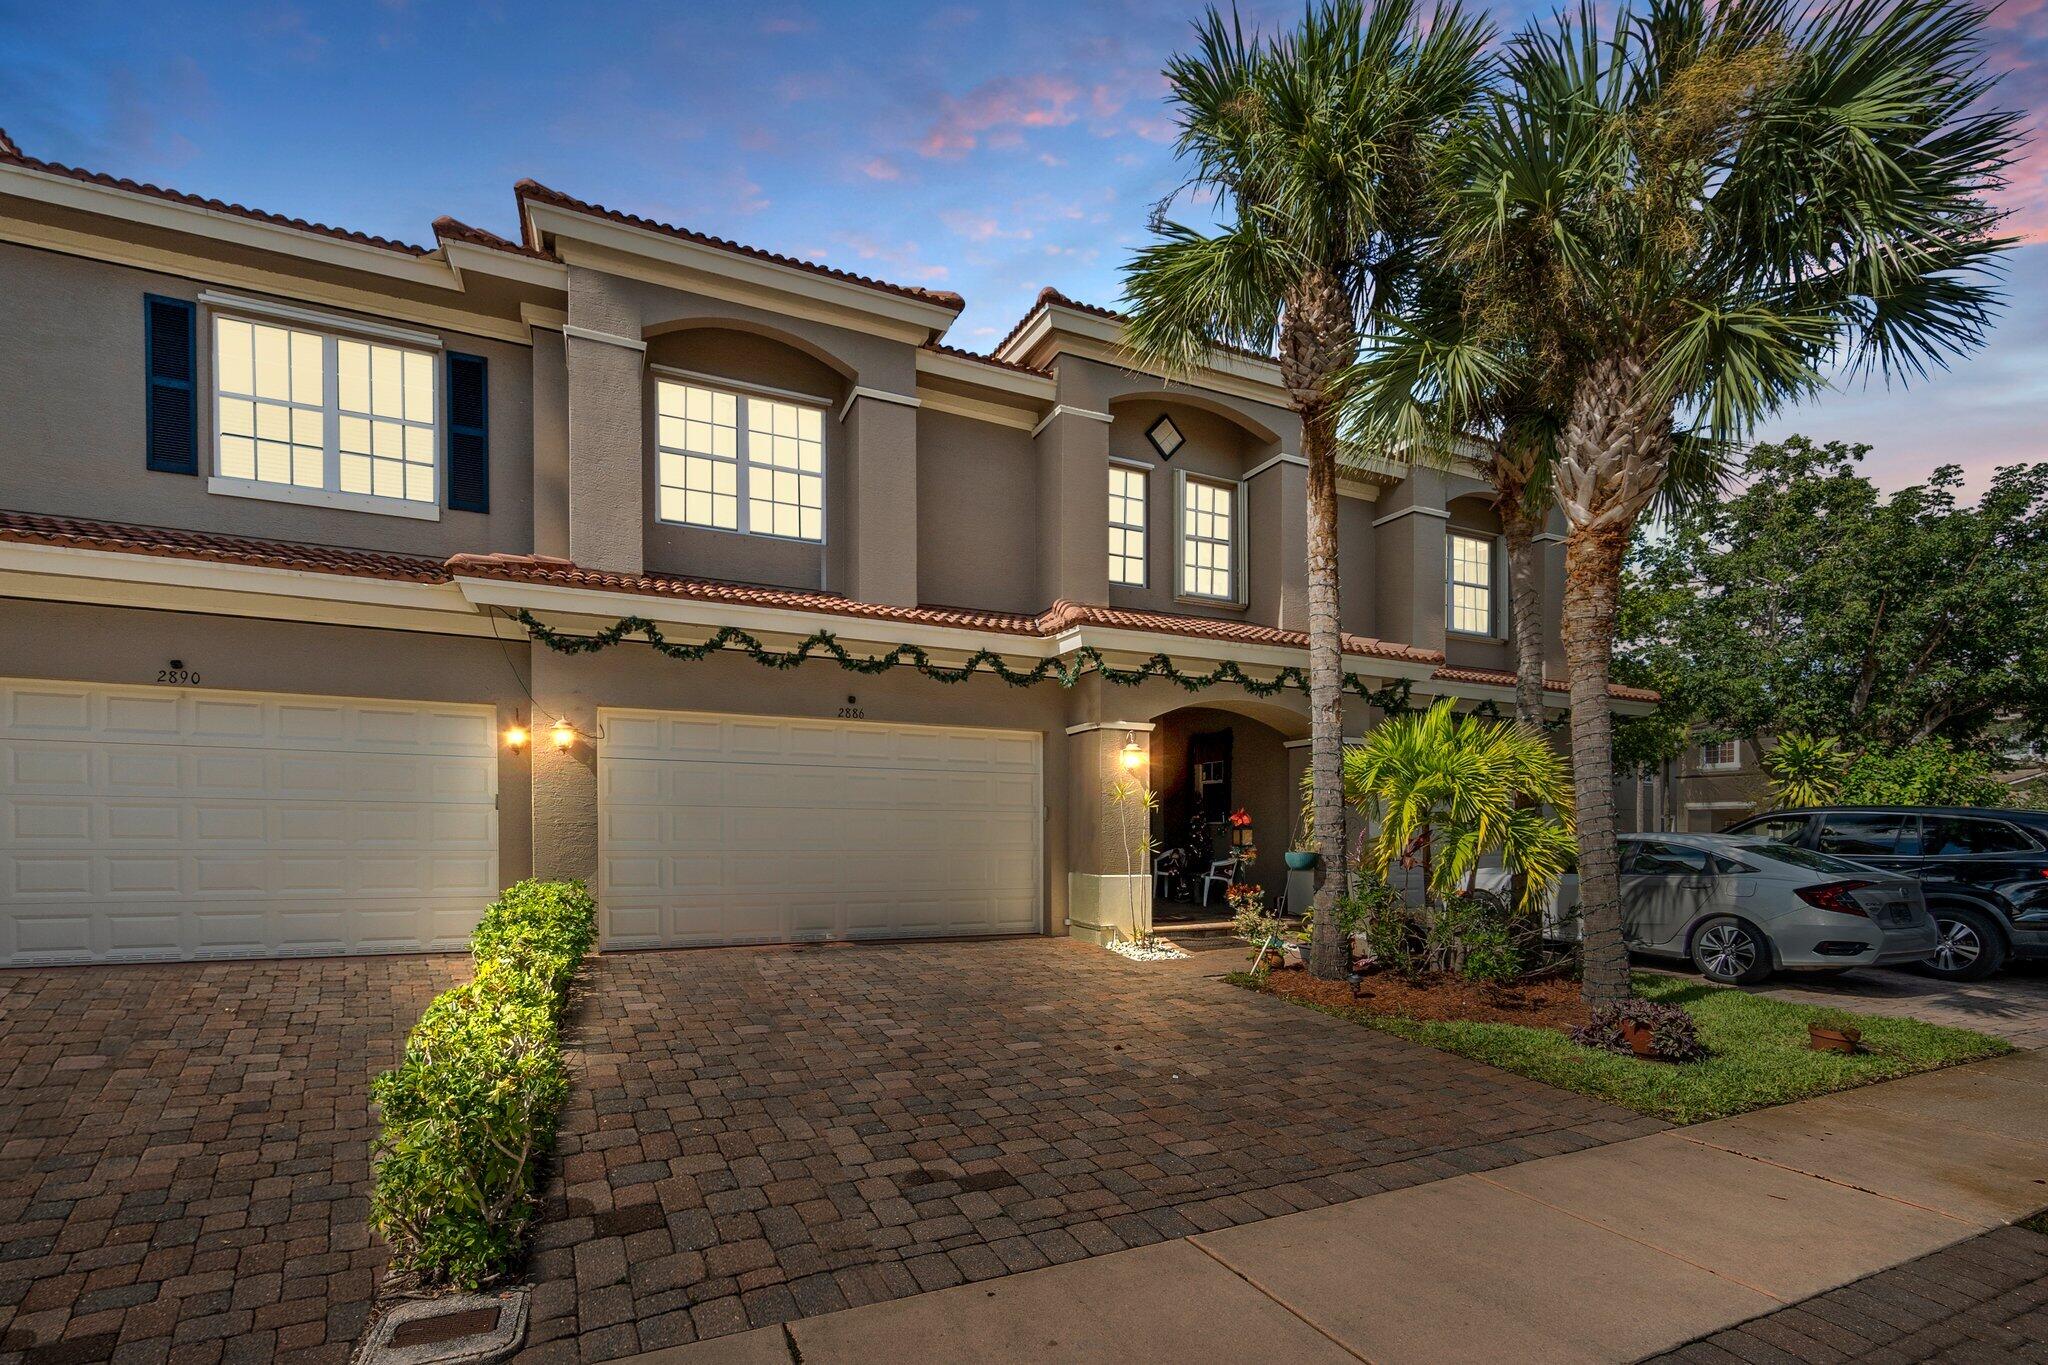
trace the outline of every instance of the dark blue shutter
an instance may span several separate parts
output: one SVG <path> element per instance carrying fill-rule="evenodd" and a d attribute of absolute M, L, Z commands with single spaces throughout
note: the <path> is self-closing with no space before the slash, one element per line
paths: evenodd
<path fill-rule="evenodd" d="M 447 506 L 451 509 L 478 512 L 489 511 L 489 473 L 487 361 L 482 357 L 451 352 L 446 355 L 449 429 L 448 446 Z"/>
<path fill-rule="evenodd" d="M 154 471 L 192 475 L 198 473 L 196 378 L 196 309 L 191 301 L 145 294 L 146 408 L 147 468 Z"/>

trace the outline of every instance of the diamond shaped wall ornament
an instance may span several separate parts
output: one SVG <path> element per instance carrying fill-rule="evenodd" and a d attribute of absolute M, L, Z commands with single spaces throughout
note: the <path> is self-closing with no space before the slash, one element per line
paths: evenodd
<path fill-rule="evenodd" d="M 1169 416 L 1162 414 L 1147 430 L 1147 437 L 1162 458 L 1169 461 L 1186 440 Z"/>

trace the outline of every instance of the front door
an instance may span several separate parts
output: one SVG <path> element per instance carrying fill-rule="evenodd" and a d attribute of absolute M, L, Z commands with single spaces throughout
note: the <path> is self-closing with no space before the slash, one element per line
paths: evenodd
<path fill-rule="evenodd" d="M 1233 733 L 1228 730 L 1191 735 L 1189 742 L 1190 809 L 1193 816 L 1212 826 L 1223 823 L 1231 812 L 1231 756 Z"/>

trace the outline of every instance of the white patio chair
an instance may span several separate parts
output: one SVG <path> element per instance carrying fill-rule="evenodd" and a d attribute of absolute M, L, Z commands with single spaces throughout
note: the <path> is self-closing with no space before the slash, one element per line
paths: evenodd
<path fill-rule="evenodd" d="M 1239 859 L 1235 853 L 1212 862 L 1201 883 L 1202 903 L 1205 907 L 1211 904 L 1212 885 L 1221 885 L 1226 891 L 1234 882 Z"/>
<path fill-rule="evenodd" d="M 1175 855 L 1174 850 L 1162 850 L 1154 855 L 1152 862 L 1152 875 L 1155 898 L 1165 898 L 1170 895 Z"/>

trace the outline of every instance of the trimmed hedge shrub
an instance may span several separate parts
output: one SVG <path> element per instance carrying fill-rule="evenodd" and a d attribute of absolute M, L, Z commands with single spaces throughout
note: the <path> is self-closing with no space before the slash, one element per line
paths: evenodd
<path fill-rule="evenodd" d="M 511 887 L 486 911 L 471 941 L 477 970 L 471 981 L 438 995 L 409 1034 L 401 1063 L 375 1079 L 371 1091 L 382 1117 L 371 1210 L 372 1226 L 393 1246 L 393 1269 L 418 1274 L 424 1281 L 476 1288 L 511 1267 L 535 1208 L 537 1173 L 553 1145 L 557 1116 L 569 1086 L 557 1033 L 570 982 L 595 938 L 595 902 L 581 883 L 524 881 Z"/>

